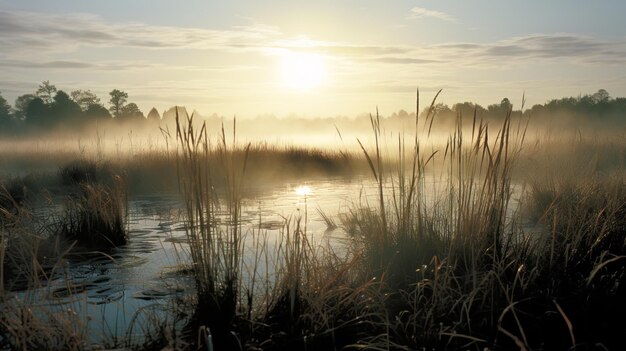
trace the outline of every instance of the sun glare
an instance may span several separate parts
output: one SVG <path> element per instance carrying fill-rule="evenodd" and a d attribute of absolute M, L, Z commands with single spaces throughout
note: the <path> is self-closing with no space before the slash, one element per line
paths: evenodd
<path fill-rule="evenodd" d="M 281 68 L 282 82 L 287 88 L 303 91 L 311 90 L 325 84 L 327 72 L 325 58 L 318 54 L 298 52 L 286 52 L 281 55 Z"/>
<path fill-rule="evenodd" d="M 312 190 L 311 189 L 310 187 L 305 185 L 301 185 L 296 188 L 295 193 L 300 196 L 306 196 L 310 195 Z"/>

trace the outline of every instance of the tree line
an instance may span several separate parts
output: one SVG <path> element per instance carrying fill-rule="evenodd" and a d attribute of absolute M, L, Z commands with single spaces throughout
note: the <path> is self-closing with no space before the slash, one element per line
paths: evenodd
<path fill-rule="evenodd" d="M 556 99 L 552 99 L 543 104 L 536 104 L 530 108 L 520 109 L 515 109 L 511 101 L 507 98 L 503 98 L 500 103 L 490 105 L 486 107 L 470 102 L 457 103 L 450 106 L 441 102 L 434 106 L 435 112 L 440 116 L 455 118 L 459 115 L 466 118 L 473 118 L 474 114 L 479 118 L 490 119 L 501 119 L 509 113 L 516 115 L 532 116 L 540 120 L 554 119 L 563 116 L 569 116 L 592 122 L 610 121 L 615 122 L 626 122 L 626 98 L 620 97 L 613 99 L 605 89 L 599 89 L 596 93 Z M 407 112 L 401 111 L 394 115 L 400 117 Z M 421 113 L 427 113 L 427 108 Z"/>
<path fill-rule="evenodd" d="M 68 94 L 48 81 L 43 81 L 34 93 L 19 96 L 12 107 L 0 94 L 0 132 L 9 133 L 24 131 L 49 130 L 56 127 L 71 128 L 97 121 L 110 121 L 114 123 L 131 123 L 158 122 L 162 119 L 155 107 L 145 116 L 135 103 L 128 101 L 128 93 L 114 88 L 110 93 L 106 108 L 98 96 L 90 90 L 75 90 Z M 475 114 L 477 118 L 492 119 L 501 119 L 509 113 L 529 115 L 544 121 L 566 115 L 592 121 L 626 122 L 626 98 L 612 98 L 606 90 L 600 89 L 596 93 L 550 100 L 543 104 L 538 104 L 524 110 L 514 110 L 514 106 L 508 98 L 503 98 L 500 102 L 486 107 L 470 102 L 457 103 L 451 107 L 440 102 L 434 106 L 436 114 L 443 118 L 453 119 L 459 116 L 472 119 Z M 402 110 L 391 115 L 390 118 L 408 118 L 410 114 Z M 172 110 L 163 112 L 163 119 L 168 115 L 173 115 Z"/>
<path fill-rule="evenodd" d="M 128 93 L 114 88 L 109 94 L 108 108 L 103 104 L 98 96 L 90 90 L 74 90 L 69 94 L 62 90 L 59 90 L 47 80 L 40 84 L 35 92 L 19 96 L 12 107 L 0 93 L 0 131 L 43 130 L 61 126 L 66 127 L 75 127 L 97 121 L 114 121 L 122 123 L 129 122 L 158 121 L 160 116 L 154 107 L 146 117 L 136 104 L 128 101 Z"/>

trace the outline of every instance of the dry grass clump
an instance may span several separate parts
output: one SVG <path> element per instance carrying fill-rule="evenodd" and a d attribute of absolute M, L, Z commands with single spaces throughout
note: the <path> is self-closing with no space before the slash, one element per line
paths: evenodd
<path fill-rule="evenodd" d="M 77 159 L 61 167 L 59 173 L 62 185 L 78 185 L 84 183 L 97 183 L 99 178 L 101 178 L 101 174 L 104 167 L 95 162 L 84 159 Z"/>
<path fill-rule="evenodd" d="M 7 200 L 15 203 L 16 212 L 8 211 L 4 208 L 0 209 L 3 219 L 0 223 L 0 349 L 17 350 L 54 350 L 58 349 L 81 350 L 86 349 L 87 331 L 85 320 L 70 309 L 57 308 L 41 302 L 42 295 L 39 290 L 45 286 L 47 281 L 56 275 L 61 259 L 67 252 L 67 247 L 51 237 L 46 230 L 46 225 L 38 219 L 26 208 L 13 199 L 9 192 L 2 189 L 2 194 Z"/>
<path fill-rule="evenodd" d="M 80 160 L 61 168 L 60 173 L 64 184 L 69 185 L 73 189 L 64 204 L 65 209 L 59 222 L 57 232 L 67 240 L 76 241 L 78 245 L 94 249 L 104 249 L 125 244 L 127 240 L 125 222 L 127 207 L 127 197 L 125 177 L 115 174 L 104 175 L 111 172 L 108 168 L 91 161 Z"/>
<path fill-rule="evenodd" d="M 0 349 L 19 350 L 84 350 L 89 348 L 87 323 L 85 317 L 77 314 L 73 308 L 64 309 L 59 306 L 55 308 L 48 305 L 44 305 L 36 301 L 24 301 L 18 298 L 14 298 L 0 305 L 0 330 L 1 334 Z"/>
<path fill-rule="evenodd" d="M 96 249 L 104 249 L 126 244 L 127 240 L 125 223 L 127 202 L 124 179 L 120 176 L 114 176 L 114 183 L 111 187 L 98 184 L 81 183 L 80 188 L 80 193 L 67 199 L 65 203 L 65 210 L 59 225 L 58 233 L 68 240 L 76 241 L 78 245 Z"/>
<path fill-rule="evenodd" d="M 29 208 L 17 200 L 4 188 L 0 186 L 0 195 L 9 206 L 0 208 L 0 301 L 4 299 L 4 294 L 8 291 L 42 286 L 41 279 L 45 279 L 58 261 L 64 249 L 58 239 L 52 238 L 48 230 L 48 224 L 32 214 Z"/>
<path fill-rule="evenodd" d="M 535 278 L 528 287 L 527 294 L 535 298 L 523 306 L 534 313 L 528 325 L 531 330 L 537 333 L 553 332 L 554 340 L 549 340 L 554 347 L 569 343 L 582 347 L 596 343 L 611 349 L 619 348 L 623 343 L 623 323 L 616 323 L 626 312 L 625 291 L 622 281 L 626 276 L 626 185 L 622 171 L 609 176 L 596 173 L 577 172 L 575 177 L 565 172 L 549 181 L 533 182 L 528 201 L 529 212 L 546 228 L 533 239 L 537 242 L 531 247 L 534 254 L 530 256 Z M 544 312 L 542 318 L 540 311 L 554 311 L 552 317 Z M 560 328 L 552 325 L 558 321 Z M 567 333 L 562 324 L 567 324 Z"/>

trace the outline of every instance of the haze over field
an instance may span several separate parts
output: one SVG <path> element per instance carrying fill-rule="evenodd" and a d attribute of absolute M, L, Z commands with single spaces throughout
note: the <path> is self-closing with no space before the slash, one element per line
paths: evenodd
<path fill-rule="evenodd" d="M 626 23 L 622 19 L 626 6 L 623 1 L 506 1 L 342 1 L 247 1 L 227 2 L 187 1 L 183 4 L 167 0 L 87 2 L 67 1 L 0 1 L 0 91 L 11 104 L 20 95 L 34 91 L 40 82 L 48 80 L 65 91 L 90 89 L 103 98 L 113 89 L 125 90 L 144 113 L 155 107 L 159 112 L 174 105 L 185 105 L 207 116 L 214 114 L 247 118 L 269 114 L 284 116 L 291 114 L 310 117 L 351 116 L 374 111 L 376 105 L 387 114 L 400 110 L 413 111 L 415 87 L 421 88 L 424 107 L 439 88 L 445 89 L 439 101 L 449 104 L 470 101 L 486 106 L 507 97 L 517 106 L 525 91 L 528 107 L 555 98 L 592 93 L 602 88 L 617 96 L 626 96 Z"/>
<path fill-rule="evenodd" d="M 175 1 L 171 0 L 95 1 L 0 0 L 0 350 L 449 350 L 622 350 L 626 342 L 626 259 L 626 21 L 625 1 L 365 0 Z"/>

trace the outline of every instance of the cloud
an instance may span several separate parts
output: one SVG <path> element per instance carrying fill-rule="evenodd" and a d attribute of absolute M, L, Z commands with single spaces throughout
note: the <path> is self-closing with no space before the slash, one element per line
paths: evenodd
<path fill-rule="evenodd" d="M 160 67 L 162 65 L 136 61 L 101 62 L 94 63 L 72 60 L 35 61 L 29 60 L 0 60 L 0 67 L 22 68 L 31 69 L 43 69 L 48 70 L 52 69 L 71 70 L 85 69 L 94 70 L 105 70 L 110 71 L 136 69 L 152 69 Z"/>
<path fill-rule="evenodd" d="M 439 55 L 446 56 L 452 59 L 464 60 L 469 64 L 492 64 L 496 62 L 503 62 L 507 64 L 523 64 L 531 61 L 536 62 L 545 61 L 543 62 L 556 61 L 565 63 L 586 64 L 604 63 L 609 64 L 621 64 L 626 63 L 626 41 L 603 41 L 591 37 L 569 34 L 560 34 L 536 34 L 520 37 L 516 37 L 497 42 L 484 44 L 456 43 L 437 45 L 424 49 L 431 52 L 439 52 Z"/>
<path fill-rule="evenodd" d="M 438 60 L 428 59 L 424 59 L 408 57 L 393 57 L 385 56 L 383 57 L 379 57 L 371 59 L 372 61 L 384 63 L 395 64 L 421 64 L 419 65 L 428 64 L 436 64 L 442 62 Z"/>
<path fill-rule="evenodd" d="M 451 66 L 466 67 L 483 67 L 490 66 L 494 68 L 545 62 L 558 62 L 574 64 L 626 64 L 626 41 L 606 41 L 587 36 L 563 33 L 553 34 L 531 34 L 488 43 L 473 43 L 469 42 L 449 43 L 421 46 L 400 45 L 396 46 L 384 45 L 360 45 L 340 43 L 322 42 L 302 48 L 287 45 L 288 41 L 281 41 L 280 49 L 299 50 L 305 50 L 334 56 L 347 58 L 351 60 L 396 65 L 438 65 L 443 69 L 447 69 Z"/>
<path fill-rule="evenodd" d="M 457 22 L 456 18 L 446 13 L 434 10 L 430 10 L 425 8 L 419 7 L 413 7 L 410 11 L 409 19 L 429 18 L 433 18 L 445 21 L 452 22 Z"/>
<path fill-rule="evenodd" d="M 0 46 L 10 48 L 15 52 L 61 52 L 83 46 L 110 47 L 132 47 L 144 49 L 226 49 L 230 47 L 244 48 L 248 46 L 254 47 L 279 35 L 279 31 L 274 27 L 259 25 L 234 27 L 223 30 L 216 30 L 200 28 L 165 26 L 157 26 L 134 22 L 120 23 L 105 22 L 102 18 L 89 14 L 50 14 L 15 11 L 0 11 Z"/>
<path fill-rule="evenodd" d="M 132 48 L 151 51 L 191 49 L 227 52 L 256 52 L 265 53 L 277 50 L 306 50 L 335 57 L 364 62 L 377 62 L 381 64 L 398 65 L 440 64 L 445 70 L 450 62 L 467 67 L 499 64 L 505 60 L 507 64 L 526 64 L 529 60 L 536 61 L 566 60 L 571 63 L 584 64 L 622 64 L 626 62 L 626 43 L 622 41 L 603 41 L 590 37 L 565 33 L 528 35 L 489 43 L 477 43 L 465 42 L 423 46 L 401 45 L 366 45 L 316 40 L 301 37 L 291 38 L 286 36 L 276 27 L 260 24 L 217 29 L 165 26 L 158 26 L 134 22 L 109 22 L 92 14 L 53 14 L 13 11 L 0 11 L 0 47 L 9 48 L 0 52 L 0 57 L 8 66 L 27 68 L 88 69 L 128 69 L 154 62 L 169 66 L 168 58 L 160 58 L 152 53 L 146 63 L 141 62 L 147 58 L 135 57 L 133 62 L 82 62 L 71 57 L 70 53 L 82 48 Z M 411 11 L 412 18 L 429 17 L 454 22 L 454 17 L 442 12 L 415 7 Z"/>

